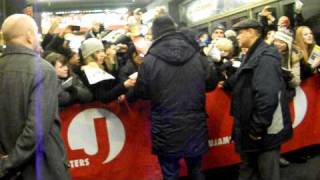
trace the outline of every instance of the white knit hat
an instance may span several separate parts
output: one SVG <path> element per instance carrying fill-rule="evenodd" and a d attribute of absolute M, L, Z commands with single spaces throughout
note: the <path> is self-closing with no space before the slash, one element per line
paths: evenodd
<path fill-rule="evenodd" d="M 274 36 L 274 39 L 280 40 L 286 43 L 288 47 L 288 53 L 289 57 L 287 58 L 289 58 L 288 65 L 289 70 L 291 66 L 290 62 L 291 64 L 291 58 L 292 48 L 293 38 L 291 34 L 281 31 L 277 31 Z"/>
<path fill-rule="evenodd" d="M 86 40 L 82 43 L 82 44 L 80 48 L 81 48 L 81 50 L 83 58 L 87 58 L 88 57 L 97 51 L 105 49 L 104 48 L 103 43 L 99 40 L 95 38 L 90 38 Z"/>

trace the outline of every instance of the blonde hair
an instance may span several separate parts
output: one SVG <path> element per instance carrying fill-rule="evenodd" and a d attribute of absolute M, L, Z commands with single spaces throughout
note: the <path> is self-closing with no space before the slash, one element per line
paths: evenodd
<path fill-rule="evenodd" d="M 96 59 L 93 53 L 92 55 L 88 56 L 85 60 L 85 64 L 88 64 L 92 62 L 96 62 Z"/>
<path fill-rule="evenodd" d="M 299 47 L 303 55 L 304 62 L 307 62 L 310 54 L 314 46 L 314 44 L 308 46 L 304 41 L 303 36 L 303 30 L 305 29 L 309 29 L 311 32 L 311 29 L 309 27 L 305 26 L 301 26 L 297 28 L 295 36 L 295 40 L 294 44 L 298 47 Z"/>
<path fill-rule="evenodd" d="M 228 29 L 230 30 L 225 31 L 225 34 L 226 38 L 235 37 L 237 36 L 237 34 L 234 30 Z"/>
<path fill-rule="evenodd" d="M 97 59 L 96 54 L 98 52 L 96 52 L 92 54 L 86 58 L 85 59 L 85 64 L 88 65 L 90 63 L 96 63 L 100 68 L 104 70 L 104 66 L 97 63 Z"/>
<path fill-rule="evenodd" d="M 221 49 L 225 51 L 228 51 L 229 56 L 231 54 L 232 54 L 233 49 L 233 45 L 232 41 L 226 38 L 221 38 L 217 40 L 215 44 L 216 47 L 221 50 Z"/>

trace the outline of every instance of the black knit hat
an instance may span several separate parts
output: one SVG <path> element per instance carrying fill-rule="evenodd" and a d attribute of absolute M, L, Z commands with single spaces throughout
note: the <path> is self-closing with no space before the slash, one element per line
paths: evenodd
<path fill-rule="evenodd" d="M 115 44 L 124 44 L 128 46 L 132 45 L 133 43 L 132 39 L 128 36 L 126 35 L 120 35 L 116 40 L 114 43 Z"/>
<path fill-rule="evenodd" d="M 173 20 L 170 16 L 161 16 L 154 19 L 152 26 L 152 31 L 153 39 L 157 39 L 164 34 L 169 32 L 176 31 L 176 26 Z"/>

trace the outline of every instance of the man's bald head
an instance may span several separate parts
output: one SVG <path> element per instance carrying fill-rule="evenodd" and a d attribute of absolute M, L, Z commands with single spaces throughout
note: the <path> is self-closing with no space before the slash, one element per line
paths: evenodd
<path fill-rule="evenodd" d="M 33 18 L 27 15 L 23 14 L 14 14 L 5 19 L 5 20 L 2 26 L 2 30 L 4 39 L 7 43 L 12 43 L 16 40 L 18 39 L 23 40 L 27 40 L 28 43 L 35 43 L 33 42 L 28 42 L 27 38 L 31 38 L 28 36 L 36 36 L 36 34 L 38 30 L 37 25 Z"/>

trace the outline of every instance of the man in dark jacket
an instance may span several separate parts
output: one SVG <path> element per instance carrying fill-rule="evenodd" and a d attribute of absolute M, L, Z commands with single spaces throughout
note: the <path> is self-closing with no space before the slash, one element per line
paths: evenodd
<path fill-rule="evenodd" d="M 14 177 L 25 180 L 66 180 L 71 179 L 67 170 L 66 152 L 65 152 L 63 142 L 60 136 L 60 121 L 58 113 L 58 102 L 57 93 L 58 91 L 57 78 L 54 70 L 50 64 L 44 60 L 35 51 L 40 47 L 37 37 L 38 28 L 34 20 L 29 16 L 20 14 L 16 14 L 7 18 L 4 22 L 2 28 L 3 35 L 7 46 L 2 57 L 0 59 L 0 179 L 10 179 Z"/>
<path fill-rule="evenodd" d="M 155 19 L 152 26 L 153 42 L 139 69 L 135 93 L 143 98 L 151 100 L 151 118 L 152 148 L 152 152 L 158 156 L 162 171 L 165 180 L 170 179 L 178 179 L 179 173 L 179 159 L 185 158 L 188 169 L 188 174 L 194 179 L 204 179 L 201 168 L 202 155 L 208 150 L 208 144 L 207 117 L 205 109 L 205 94 L 206 90 L 213 90 L 218 82 L 215 70 L 206 58 L 200 55 L 199 48 L 191 33 L 177 31 L 174 23 L 170 17 L 166 16 L 162 16 Z"/>
<path fill-rule="evenodd" d="M 231 113 L 234 118 L 233 139 L 236 144 L 236 149 L 240 154 L 242 162 L 239 175 L 239 179 L 244 180 L 254 179 L 265 180 L 280 180 L 279 163 L 279 157 L 280 145 L 292 137 L 292 129 L 288 104 L 288 100 L 285 94 L 285 84 L 281 72 L 281 58 L 278 52 L 275 48 L 265 44 L 261 37 L 261 26 L 256 20 L 244 20 L 234 25 L 234 29 L 238 31 L 237 39 L 241 48 L 249 48 L 249 49 L 241 66 L 234 76 L 230 77 L 224 84 L 224 88 L 232 91 L 232 102 Z"/>

